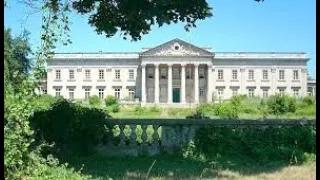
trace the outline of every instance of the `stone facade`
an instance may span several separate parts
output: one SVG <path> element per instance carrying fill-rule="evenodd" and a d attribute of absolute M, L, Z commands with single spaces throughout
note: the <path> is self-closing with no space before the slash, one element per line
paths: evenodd
<path fill-rule="evenodd" d="M 276 93 L 284 93 L 297 96 L 305 96 L 307 92 L 307 63 L 309 59 L 305 53 L 232 53 L 212 52 L 205 48 L 200 48 L 179 39 L 175 39 L 156 47 L 137 53 L 71 53 L 57 54 L 51 59 L 47 60 L 47 84 L 43 91 L 51 95 L 59 95 L 71 99 L 85 99 L 93 95 L 98 95 L 101 99 L 109 95 L 113 95 L 124 101 L 132 101 L 139 102 L 143 105 L 153 104 L 164 105 L 179 105 L 183 106 L 228 99 L 237 94 L 246 94 L 250 96 L 266 97 Z"/>

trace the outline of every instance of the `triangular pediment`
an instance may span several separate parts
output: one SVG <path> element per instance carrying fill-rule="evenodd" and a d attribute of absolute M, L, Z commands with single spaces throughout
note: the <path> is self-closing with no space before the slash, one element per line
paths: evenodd
<path fill-rule="evenodd" d="M 152 48 L 146 51 L 141 53 L 142 56 L 211 56 L 215 55 L 211 52 L 204 49 L 191 44 L 184 41 L 180 39 L 175 39 L 170 41 L 169 41 L 158 46 L 154 48 Z"/>

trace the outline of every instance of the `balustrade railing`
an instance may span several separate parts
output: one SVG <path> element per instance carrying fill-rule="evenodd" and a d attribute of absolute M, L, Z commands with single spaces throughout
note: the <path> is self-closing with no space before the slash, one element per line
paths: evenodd
<path fill-rule="evenodd" d="M 264 127 L 269 126 L 283 126 L 306 125 L 316 126 L 316 119 L 308 120 L 281 120 L 277 119 L 259 120 L 222 120 L 200 119 L 108 119 L 107 129 L 108 127 L 107 141 L 101 146 L 104 151 L 108 151 L 107 153 L 111 155 L 120 154 L 126 154 L 135 156 L 144 153 L 151 155 L 158 154 L 163 151 L 168 151 L 170 152 L 180 148 L 195 138 L 196 129 L 202 126 L 231 126 L 235 127 L 252 126 L 260 126 Z"/>

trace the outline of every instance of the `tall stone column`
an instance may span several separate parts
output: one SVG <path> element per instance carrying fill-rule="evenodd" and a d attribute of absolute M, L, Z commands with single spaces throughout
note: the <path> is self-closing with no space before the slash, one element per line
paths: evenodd
<path fill-rule="evenodd" d="M 141 65 L 142 73 L 142 80 L 141 85 L 142 83 L 141 88 L 141 99 L 142 103 L 146 103 L 146 65 Z"/>
<path fill-rule="evenodd" d="M 198 72 L 199 64 L 194 64 L 194 72 L 195 70 L 194 77 L 194 89 L 195 87 L 194 96 L 194 103 L 198 104 L 199 102 L 199 76 Z"/>
<path fill-rule="evenodd" d="M 155 65 L 155 92 L 154 90 L 155 94 L 155 98 L 154 102 L 157 103 L 159 103 L 159 64 L 155 64 L 154 67 Z"/>
<path fill-rule="evenodd" d="M 172 64 L 168 64 L 168 90 L 167 88 L 168 92 L 168 99 L 167 97 L 168 101 L 169 104 L 173 102 L 172 99 Z"/>
<path fill-rule="evenodd" d="M 185 103 L 186 101 L 185 102 L 186 93 L 185 86 L 186 88 L 186 83 L 185 68 L 186 65 L 185 64 L 181 64 L 181 103 Z"/>
<path fill-rule="evenodd" d="M 206 67 L 208 67 L 207 72 L 207 103 L 211 103 L 212 101 L 212 65 L 210 64 Z"/>

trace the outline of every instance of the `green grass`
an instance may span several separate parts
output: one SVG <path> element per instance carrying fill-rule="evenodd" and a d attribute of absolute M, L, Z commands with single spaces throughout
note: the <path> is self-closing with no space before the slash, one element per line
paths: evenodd
<path fill-rule="evenodd" d="M 280 162 L 275 162 L 262 166 L 258 166 L 251 164 L 245 166 L 243 164 L 234 164 L 221 169 L 210 162 L 205 162 L 188 159 L 185 159 L 177 155 L 165 155 L 154 157 L 107 157 L 95 154 L 85 157 L 74 157 L 70 156 L 63 159 L 76 169 L 83 167 L 82 174 L 92 176 L 93 178 L 104 179 L 145 179 L 149 169 L 153 162 L 156 161 L 150 172 L 148 179 L 197 179 L 200 177 L 208 179 L 216 178 L 221 179 L 274 179 L 274 176 L 278 176 L 286 175 L 287 178 L 292 179 L 302 179 L 306 177 L 309 177 L 315 173 L 315 161 L 307 163 L 301 166 L 286 166 Z M 306 171 L 299 174 L 300 176 L 293 174 L 296 170 L 300 170 Z M 292 172 L 287 170 L 293 167 L 295 168 Z"/>
<path fill-rule="evenodd" d="M 114 118 L 147 118 L 154 119 L 159 118 L 182 119 L 186 118 L 186 116 L 190 115 L 195 112 L 196 108 L 158 108 L 159 111 L 155 111 L 149 110 L 152 108 L 146 108 L 140 113 L 135 112 L 134 107 L 121 107 L 119 112 L 115 113 L 109 113 Z M 267 118 L 274 119 L 278 118 L 293 119 L 306 118 L 304 119 L 316 118 L 316 106 L 312 106 L 302 107 L 298 106 L 296 113 L 287 113 L 283 115 L 277 116 L 268 114 Z M 262 115 L 258 111 L 256 105 L 248 106 L 250 105 L 244 105 L 244 111 L 240 112 L 239 117 L 241 119 L 261 119 Z M 220 117 L 214 115 L 213 110 L 208 109 L 204 114 L 212 119 L 219 119 Z"/>

